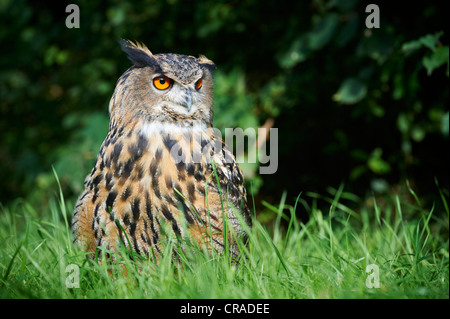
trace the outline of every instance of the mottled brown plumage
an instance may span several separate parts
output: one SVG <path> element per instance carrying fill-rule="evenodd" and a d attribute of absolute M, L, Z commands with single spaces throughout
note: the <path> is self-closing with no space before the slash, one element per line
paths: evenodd
<path fill-rule="evenodd" d="M 74 211 L 73 226 L 74 242 L 85 250 L 94 253 L 99 246 L 113 251 L 122 244 L 142 255 L 158 258 L 166 239 L 163 235 L 165 226 L 173 234 L 173 238 L 191 236 L 197 241 L 220 252 L 224 251 L 224 214 L 229 219 L 232 234 L 245 240 L 246 235 L 240 221 L 251 225 L 242 173 L 236 162 L 232 153 L 215 133 L 212 123 L 212 74 L 215 65 L 203 55 L 198 58 L 176 54 L 152 54 L 144 45 L 122 40 L 122 47 L 134 65 L 119 78 L 109 106 L 110 116 L 109 132 L 100 149 L 95 166 L 85 181 L 85 189 L 79 198 Z M 236 257 L 239 252 L 233 236 L 229 236 L 229 249 Z M 164 89 L 157 88 L 164 85 Z"/>

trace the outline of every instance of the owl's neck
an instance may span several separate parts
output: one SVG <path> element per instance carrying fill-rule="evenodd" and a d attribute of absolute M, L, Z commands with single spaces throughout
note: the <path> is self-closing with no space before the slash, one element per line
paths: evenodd
<path fill-rule="evenodd" d="M 169 122 L 157 122 L 154 121 L 150 122 L 146 122 L 141 125 L 140 130 L 140 134 L 148 137 L 157 134 L 188 134 L 193 133 L 191 134 L 199 133 L 207 131 L 208 127 L 205 122 L 193 122 L 188 125 L 181 125 L 177 123 Z"/>

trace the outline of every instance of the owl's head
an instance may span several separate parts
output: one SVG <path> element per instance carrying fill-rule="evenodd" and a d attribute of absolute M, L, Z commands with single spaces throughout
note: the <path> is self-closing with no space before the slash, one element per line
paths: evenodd
<path fill-rule="evenodd" d="M 215 68 L 215 64 L 204 56 L 195 57 L 178 54 L 153 54 L 145 45 L 125 40 L 120 40 L 122 48 L 134 65 L 123 74 L 117 82 L 116 88 L 109 106 L 111 120 L 126 122 L 134 120 L 155 121 L 162 123 L 174 123 L 184 126 L 193 125 L 196 121 L 210 126 L 212 122 L 213 87 L 212 72 Z"/>

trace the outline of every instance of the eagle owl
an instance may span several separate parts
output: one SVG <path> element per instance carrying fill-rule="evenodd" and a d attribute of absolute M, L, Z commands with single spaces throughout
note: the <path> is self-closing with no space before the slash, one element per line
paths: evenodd
<path fill-rule="evenodd" d="M 145 45 L 125 40 L 120 40 L 122 48 L 134 64 L 119 79 L 109 105 L 110 123 L 108 133 L 101 147 L 94 167 L 84 182 L 85 187 L 76 204 L 73 215 L 73 229 L 74 243 L 89 253 L 92 258 L 98 246 L 115 252 L 120 244 L 142 255 L 157 259 L 162 251 L 168 231 L 178 239 L 188 236 L 203 245 L 222 253 L 226 248 L 235 258 L 239 253 L 237 239 L 247 240 L 244 223 L 251 227 L 251 222 L 242 173 L 232 153 L 217 135 L 212 125 L 213 111 L 213 87 L 212 72 L 215 68 L 214 63 L 202 55 L 197 58 L 178 54 L 152 54 Z"/>

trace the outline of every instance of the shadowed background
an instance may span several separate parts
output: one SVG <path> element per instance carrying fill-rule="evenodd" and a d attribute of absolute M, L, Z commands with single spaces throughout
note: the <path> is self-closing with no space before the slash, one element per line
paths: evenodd
<path fill-rule="evenodd" d="M 226 127 L 256 128 L 262 126 L 278 128 L 278 171 L 271 175 L 257 175 L 258 165 L 242 165 L 250 193 L 254 194 L 259 213 L 261 201 L 276 204 L 287 190 L 287 201 L 293 203 L 300 192 L 307 206 L 314 194 L 331 194 L 344 182 L 346 192 L 356 195 L 358 205 L 371 195 L 396 194 L 409 197 L 406 181 L 426 205 L 432 205 L 438 195 L 436 182 L 448 196 L 449 126 L 448 96 L 449 90 L 448 33 L 443 29 L 447 11 L 431 2 L 403 5 L 379 2 L 381 17 L 379 29 L 367 29 L 365 25 L 367 1 L 299 1 L 286 5 L 279 1 L 141 1 L 137 3 L 112 1 L 71 1 L 80 7 L 80 29 L 69 29 L 65 26 L 67 1 L 47 8 L 42 2 L 1 0 L 0 5 L 0 41 L 2 48 L 0 59 L 0 202 L 5 206 L 20 196 L 35 205 L 44 205 L 57 188 L 51 165 L 58 174 L 66 199 L 73 204 L 82 187 L 85 176 L 89 173 L 108 128 L 108 104 L 118 78 L 131 64 L 120 49 L 118 38 L 125 38 L 144 42 L 153 53 L 179 53 L 196 56 L 203 54 L 216 63 L 214 125 L 222 130 Z"/>

